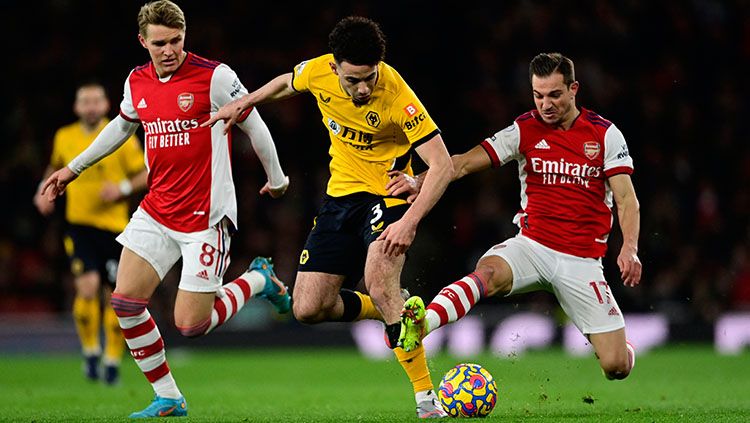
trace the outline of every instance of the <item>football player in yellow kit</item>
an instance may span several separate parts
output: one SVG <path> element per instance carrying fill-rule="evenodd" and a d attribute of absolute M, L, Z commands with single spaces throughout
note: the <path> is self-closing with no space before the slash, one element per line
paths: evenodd
<path fill-rule="evenodd" d="M 133 136 L 117 151 L 94 166 L 95 171 L 89 172 L 67 190 L 66 209 L 65 215 L 67 223 L 64 244 L 75 280 L 76 293 L 73 305 L 73 314 L 85 361 L 86 376 L 92 380 L 99 380 L 99 364 L 102 353 L 100 334 L 102 319 L 105 336 L 105 345 L 103 358 L 104 370 L 103 380 L 109 384 L 117 383 L 119 366 L 124 350 L 124 341 L 118 320 L 111 307 L 109 297 L 114 286 L 121 246 L 114 240 L 128 222 L 130 212 L 127 198 L 131 193 L 145 188 L 147 176 L 142 151 L 137 138 Z M 51 159 L 42 181 L 56 170 L 62 168 L 90 144 L 109 121 L 106 117 L 110 106 L 104 88 L 97 83 L 87 83 L 78 87 L 73 110 L 80 120 L 58 129 L 54 138 Z M 34 203 L 42 215 L 50 215 L 54 210 L 55 204 L 43 198 L 39 189 L 34 198 Z M 105 295 L 105 303 L 103 317 L 100 301 L 103 286 Z"/>
<path fill-rule="evenodd" d="M 221 108 L 204 126 L 223 119 L 230 127 L 247 110 L 255 105 L 285 99 L 306 91 L 315 98 L 330 138 L 330 175 L 324 200 L 302 252 L 293 294 L 293 312 L 298 321 L 312 324 L 327 321 L 353 321 L 363 319 L 379 319 L 385 323 L 385 337 L 412 382 L 416 399 L 418 417 L 425 418 L 446 416 L 435 397 L 423 347 L 408 353 L 397 346 L 400 328 L 399 314 L 404 302 L 400 294 L 400 276 L 405 260 L 405 253 L 415 237 L 417 226 L 442 195 L 453 173 L 451 161 L 437 126 L 415 94 L 394 68 L 384 62 L 385 40 L 378 24 L 364 17 L 349 17 L 339 21 L 328 37 L 332 53 L 299 63 L 291 73 L 280 75 L 257 90 Z M 411 205 L 403 198 L 389 196 L 385 187 L 389 180 L 389 172 L 400 171 L 412 175 L 411 156 L 414 151 L 429 166 L 421 191 Z M 369 296 L 351 290 L 363 276 Z"/>

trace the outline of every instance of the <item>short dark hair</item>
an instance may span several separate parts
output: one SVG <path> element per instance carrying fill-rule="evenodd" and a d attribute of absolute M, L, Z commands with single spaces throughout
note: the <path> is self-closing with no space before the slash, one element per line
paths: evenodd
<path fill-rule="evenodd" d="M 355 65 L 375 65 L 384 60 L 386 45 L 385 36 L 376 22 L 362 16 L 350 16 L 339 21 L 329 35 L 329 46 L 337 63 L 345 61 Z"/>
<path fill-rule="evenodd" d="M 549 76 L 556 72 L 563 74 L 563 81 L 566 86 L 570 86 L 575 80 L 574 62 L 569 58 L 559 53 L 541 53 L 534 57 L 531 62 L 529 68 L 529 79 L 531 80 L 534 75 L 541 77 Z"/>

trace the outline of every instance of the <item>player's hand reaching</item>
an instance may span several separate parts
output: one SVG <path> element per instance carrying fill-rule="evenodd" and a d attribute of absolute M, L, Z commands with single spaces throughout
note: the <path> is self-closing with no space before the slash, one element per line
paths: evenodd
<path fill-rule="evenodd" d="M 41 189 L 41 197 L 48 202 L 53 202 L 58 197 L 62 195 L 68 184 L 79 176 L 74 173 L 66 166 L 65 166 L 51 174 L 44 183 Z"/>
<path fill-rule="evenodd" d="M 642 265 L 635 249 L 631 247 L 623 246 L 617 259 L 618 265 L 621 271 L 621 275 L 624 285 L 634 287 L 639 284 L 642 272 Z"/>
<path fill-rule="evenodd" d="M 398 256 L 405 253 L 413 242 L 416 234 L 417 224 L 405 219 L 402 216 L 402 218 L 388 226 L 377 239 L 379 241 L 385 241 L 383 245 L 384 253 L 389 256 Z"/>
<path fill-rule="evenodd" d="M 284 195 L 289 185 L 289 177 L 285 175 L 285 181 L 281 186 L 277 187 L 271 187 L 269 181 L 264 185 L 259 192 L 261 195 L 266 194 L 270 195 L 273 199 L 279 198 Z"/>
<path fill-rule="evenodd" d="M 388 175 L 390 179 L 385 188 L 390 196 L 399 196 L 402 194 L 407 193 L 408 195 L 406 199 L 409 204 L 414 202 L 421 188 L 421 182 L 418 177 L 413 177 L 400 171 L 389 171 Z"/>
<path fill-rule="evenodd" d="M 236 124 L 243 112 L 252 106 L 248 100 L 248 96 L 243 96 L 228 103 L 221 107 L 214 115 L 209 118 L 210 119 L 199 126 L 203 127 L 212 126 L 220 120 L 225 122 L 224 134 L 227 134 L 230 130 L 232 126 Z"/>
<path fill-rule="evenodd" d="M 55 207 L 55 203 L 47 199 L 42 195 L 42 191 L 44 184 L 44 182 L 39 185 L 39 188 L 35 194 L 33 200 L 34 204 L 40 213 L 44 216 L 48 216 L 54 211 Z"/>

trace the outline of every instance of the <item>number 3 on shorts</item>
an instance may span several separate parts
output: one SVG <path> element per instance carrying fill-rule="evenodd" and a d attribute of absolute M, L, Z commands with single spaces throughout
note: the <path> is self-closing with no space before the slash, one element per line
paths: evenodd
<path fill-rule="evenodd" d="M 370 224 L 374 224 L 383 216 L 383 212 L 381 208 L 381 204 L 376 204 L 372 209 L 373 213 L 373 217 L 370 221 Z"/>

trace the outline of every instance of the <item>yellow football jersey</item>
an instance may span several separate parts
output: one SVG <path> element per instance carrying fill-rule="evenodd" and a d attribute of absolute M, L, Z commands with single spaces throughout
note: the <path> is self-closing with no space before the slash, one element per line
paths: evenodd
<path fill-rule="evenodd" d="M 322 116 L 322 121 L 329 133 L 331 143 L 329 154 L 332 158 L 329 166 L 331 175 L 327 188 L 327 194 L 337 197 L 358 192 L 366 192 L 386 196 L 385 186 L 388 181 L 387 172 L 392 169 L 401 170 L 412 175 L 410 158 L 412 147 L 439 134 L 439 130 L 417 97 L 395 69 L 383 62 L 378 65 L 378 79 L 368 103 L 360 106 L 354 104 L 349 94 L 341 87 L 338 77 L 332 70 L 329 64 L 335 62 L 331 53 L 298 64 L 294 69 L 292 85 L 297 92 L 309 92 L 315 97 Z"/>
<path fill-rule="evenodd" d="M 118 233 L 124 229 L 129 219 L 129 206 L 128 201 L 104 202 L 99 195 L 105 182 L 117 184 L 139 172 L 144 168 L 144 156 L 137 138 L 133 135 L 119 149 L 84 172 L 66 188 L 66 218 L 69 223 L 90 226 Z M 60 128 L 55 135 L 50 165 L 56 169 L 66 166 L 70 161 L 88 147 L 108 122 L 105 118 L 96 130 L 90 133 L 85 132 L 82 124 L 78 122 Z"/>

